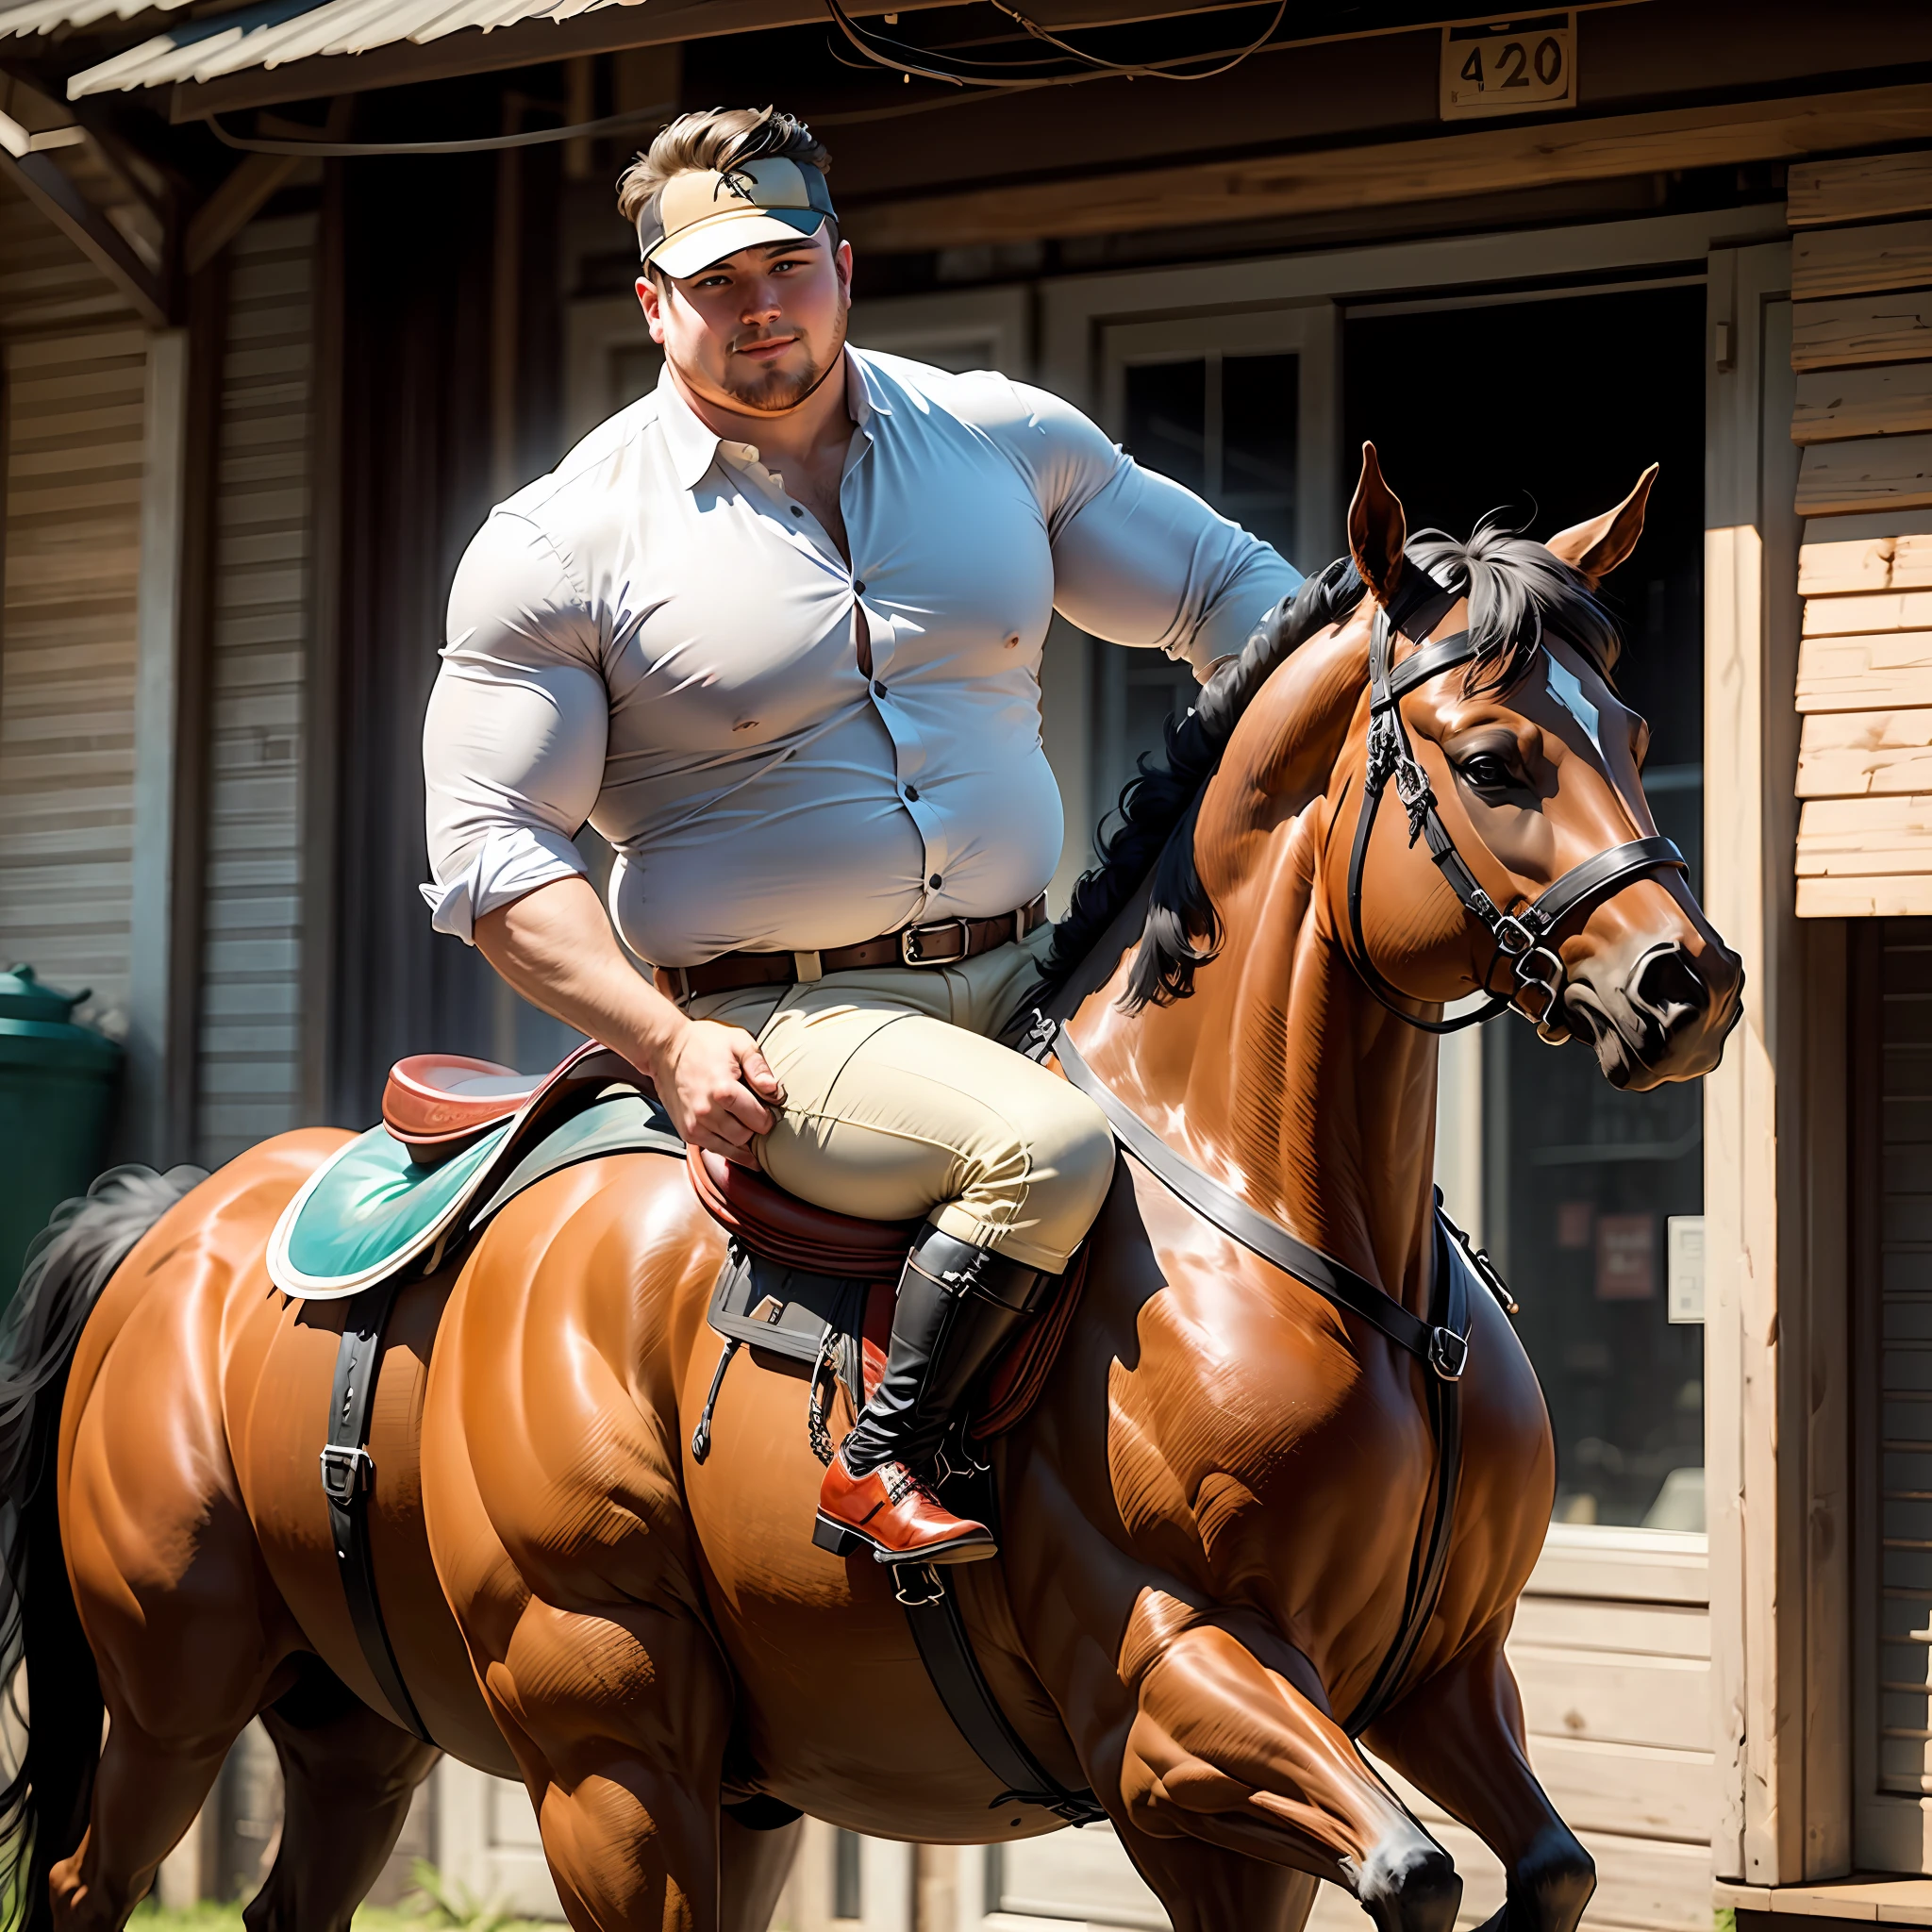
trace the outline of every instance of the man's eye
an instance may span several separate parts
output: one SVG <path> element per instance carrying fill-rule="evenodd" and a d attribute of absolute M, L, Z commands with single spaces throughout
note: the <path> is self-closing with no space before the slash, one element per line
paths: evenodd
<path fill-rule="evenodd" d="M 1463 778 L 1477 791 L 1498 791 L 1507 789 L 1514 782 L 1513 775 L 1503 759 L 1491 754 L 1477 754 L 1461 761 L 1458 770 Z"/>

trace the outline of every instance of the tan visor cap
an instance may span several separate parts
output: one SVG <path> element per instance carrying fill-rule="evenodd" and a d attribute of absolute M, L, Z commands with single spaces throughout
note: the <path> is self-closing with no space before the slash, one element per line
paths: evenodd
<path fill-rule="evenodd" d="M 824 174 L 786 158 L 766 158 L 719 172 L 692 172 L 673 176 L 641 215 L 637 225 L 643 261 L 675 279 L 691 275 L 742 248 L 812 235 L 834 211 Z"/>

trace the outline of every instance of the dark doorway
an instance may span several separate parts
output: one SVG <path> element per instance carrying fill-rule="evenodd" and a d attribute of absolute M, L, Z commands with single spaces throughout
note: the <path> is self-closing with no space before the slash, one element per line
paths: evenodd
<path fill-rule="evenodd" d="M 1502 508 L 1541 538 L 1615 505 L 1652 460 L 1661 465 L 1639 551 L 1604 588 L 1625 635 L 1619 687 L 1654 727 L 1645 785 L 1660 827 L 1699 865 L 1703 802 L 1704 287 L 1700 284 L 1350 318 L 1345 330 L 1344 443 L 1352 490 L 1362 440 L 1372 440 L 1414 529 L 1434 525 L 1464 537 L 1484 513 Z M 1702 1091 L 1694 1084 L 1627 1095 L 1611 1091 L 1582 1046 L 1545 1047 L 1527 1027 L 1505 1019 L 1488 1029 L 1484 1060 L 1485 1233 L 1524 1303 L 1519 1329 L 1542 1379 L 1557 1440 L 1559 1520 L 1702 1530 L 1702 1330 L 1667 1318 L 1672 1225 L 1681 1245 L 1702 1211 Z"/>

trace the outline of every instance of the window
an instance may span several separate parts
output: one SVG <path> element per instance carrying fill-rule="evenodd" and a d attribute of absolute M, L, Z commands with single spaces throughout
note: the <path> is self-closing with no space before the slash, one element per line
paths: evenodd
<path fill-rule="evenodd" d="M 1181 323 L 1120 325 L 1106 331 L 1107 417 L 1124 447 L 1138 461 L 1194 491 L 1293 560 L 1306 561 L 1301 408 L 1304 313 L 1286 311 Z M 1094 741 L 1096 802 L 1109 808 L 1144 753 L 1159 749 L 1167 719 L 1184 714 L 1196 687 L 1191 669 L 1153 652 L 1099 645 Z"/>
<path fill-rule="evenodd" d="M 1626 638 L 1617 683 L 1654 728 L 1645 785 L 1658 826 L 1684 850 L 1697 890 L 1703 809 L 1702 549 L 1704 451 L 1703 344 L 1705 293 L 1701 283 L 1548 300 L 1351 315 L 1344 328 L 1346 450 L 1371 438 L 1414 529 L 1435 525 L 1461 537 L 1496 506 L 1527 517 L 1541 537 L 1614 505 L 1651 460 L 1662 464 L 1639 551 L 1603 588 Z M 1558 1446 L 1557 1521 L 1703 1530 L 1703 1330 L 1667 1318 L 1672 1222 L 1695 1223 L 1703 1205 L 1702 1091 L 1694 1083 L 1631 1094 L 1610 1089 L 1585 1045 L 1552 1048 L 1508 1017 L 1489 1027 L 1483 1048 L 1484 1234 L 1523 1305 L 1518 1328 L 1543 1385 Z M 1572 408 L 1580 371 L 1589 371 L 1587 408 Z"/>

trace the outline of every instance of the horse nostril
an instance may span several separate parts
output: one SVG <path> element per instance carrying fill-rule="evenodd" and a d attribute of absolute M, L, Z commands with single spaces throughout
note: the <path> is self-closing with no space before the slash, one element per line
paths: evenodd
<path fill-rule="evenodd" d="M 1705 1010 L 1710 991 L 1681 946 L 1672 943 L 1655 948 L 1641 960 L 1630 986 L 1631 1003 L 1654 1017 L 1668 1032 Z"/>

